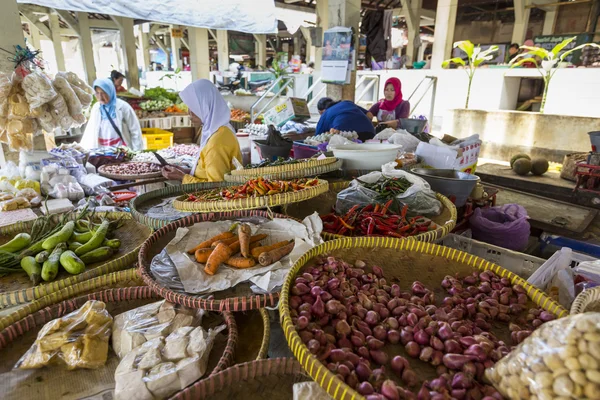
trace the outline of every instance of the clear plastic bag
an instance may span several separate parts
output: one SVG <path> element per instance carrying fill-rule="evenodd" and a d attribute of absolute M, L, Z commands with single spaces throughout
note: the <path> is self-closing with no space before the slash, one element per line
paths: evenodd
<path fill-rule="evenodd" d="M 510 399 L 523 399 L 536 398 L 540 400 L 553 399 L 600 399 L 600 313 L 589 312 L 581 314 L 573 315 L 543 324 L 510 353 L 486 371 L 486 376 L 503 396 Z"/>
<path fill-rule="evenodd" d="M 392 144 L 401 145 L 404 152 L 415 152 L 418 146 L 421 141 L 417 138 L 411 134 L 404 130 L 397 130 L 395 134 L 388 138 L 388 142 Z"/>
<path fill-rule="evenodd" d="M 24 77 L 21 85 L 25 93 L 26 98 L 29 103 L 30 109 L 35 109 L 51 101 L 57 94 L 53 87 L 49 78 L 44 74 L 40 72 L 32 72 Z"/>
<path fill-rule="evenodd" d="M 55 319 L 45 324 L 37 335 L 37 339 L 27 352 L 20 359 L 14 367 L 21 369 L 34 369 L 53 364 L 63 364 L 69 369 L 83 368 L 94 369 L 101 367 L 106 363 L 108 352 L 108 345 L 113 319 L 105 308 L 105 304 L 100 301 L 90 300 L 80 308 L 63 317 Z"/>

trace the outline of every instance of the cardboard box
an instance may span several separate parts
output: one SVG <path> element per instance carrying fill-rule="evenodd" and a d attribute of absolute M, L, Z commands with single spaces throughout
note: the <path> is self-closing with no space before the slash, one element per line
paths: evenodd
<path fill-rule="evenodd" d="M 464 143 L 460 148 L 456 149 L 432 145 L 428 143 L 422 142 L 417 146 L 416 154 L 421 158 L 424 166 L 439 169 L 451 169 L 474 174 L 476 168 L 481 147 L 481 141 L 477 140 L 470 142 Z"/>
<path fill-rule="evenodd" d="M 310 118 L 310 112 L 308 108 L 306 100 L 301 98 L 288 98 L 285 102 L 271 109 L 264 114 L 265 123 L 268 125 L 273 125 L 277 127 L 281 127 L 287 122 L 291 120 L 297 120 L 302 121 Z"/>

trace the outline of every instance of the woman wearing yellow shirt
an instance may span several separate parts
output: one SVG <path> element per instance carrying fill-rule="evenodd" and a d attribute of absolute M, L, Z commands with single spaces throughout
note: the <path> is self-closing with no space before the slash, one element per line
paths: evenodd
<path fill-rule="evenodd" d="M 162 173 L 165 178 L 172 180 L 181 180 L 183 184 L 203 182 L 223 181 L 225 175 L 235 168 L 232 161 L 234 157 L 241 162 L 242 158 L 240 147 L 230 122 L 230 111 L 225 101 L 217 89 L 209 80 L 200 79 L 187 86 L 180 94 L 182 101 L 188 106 L 194 127 L 202 123 L 202 134 L 200 144 L 200 152 L 193 172 L 171 166 L 165 166 Z"/>

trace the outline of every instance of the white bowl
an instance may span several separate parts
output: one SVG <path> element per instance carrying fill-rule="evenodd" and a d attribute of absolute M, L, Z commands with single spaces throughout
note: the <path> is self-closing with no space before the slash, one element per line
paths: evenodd
<path fill-rule="evenodd" d="M 394 161 L 397 157 L 398 151 L 403 147 L 399 145 L 387 144 L 366 143 L 362 144 L 350 144 L 334 146 L 331 149 L 335 157 L 343 160 L 343 169 L 352 170 L 381 170 L 381 165 Z"/>

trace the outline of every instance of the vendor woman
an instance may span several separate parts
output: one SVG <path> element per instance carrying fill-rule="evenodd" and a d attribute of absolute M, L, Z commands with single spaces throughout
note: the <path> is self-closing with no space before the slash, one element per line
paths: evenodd
<path fill-rule="evenodd" d="M 400 119 L 403 118 L 408 118 L 410 111 L 410 106 L 409 102 L 403 99 L 400 79 L 393 77 L 386 81 L 384 89 L 384 98 L 372 106 L 367 114 L 367 116 L 371 121 L 375 115 L 379 123 L 394 129 L 401 128 Z"/>
<path fill-rule="evenodd" d="M 241 163 L 242 159 L 241 150 L 233 129 L 230 123 L 230 111 L 226 102 L 213 83 L 206 79 L 200 79 L 187 86 L 180 94 L 182 101 L 188 106 L 193 125 L 202 127 L 200 146 L 200 152 L 193 171 L 171 166 L 165 166 L 162 173 L 165 178 L 172 180 L 178 180 L 185 184 L 189 183 L 223 181 L 224 175 L 234 169 L 233 161 L 234 157 Z"/>
<path fill-rule="evenodd" d="M 318 110 L 321 115 L 316 128 L 316 135 L 327 132 L 333 129 L 339 131 L 357 132 L 360 140 L 364 141 L 374 138 L 375 132 L 372 122 L 367 117 L 367 110 L 350 101 L 342 101 L 336 102 L 326 97 L 319 100 L 317 106 Z"/>

